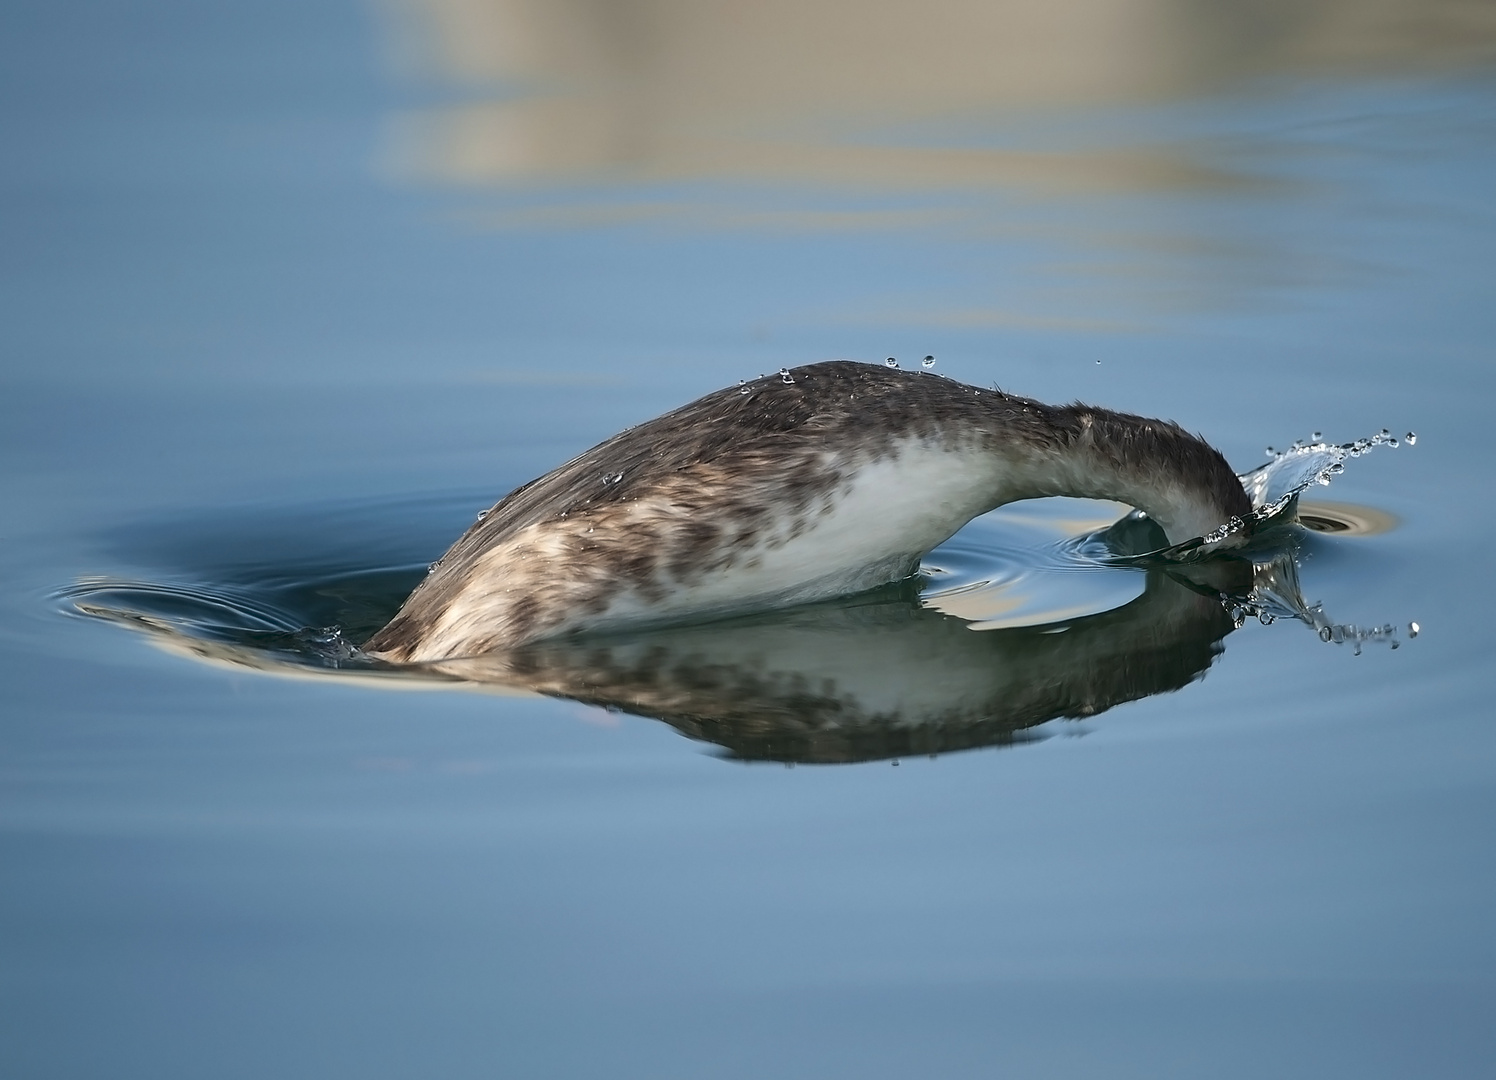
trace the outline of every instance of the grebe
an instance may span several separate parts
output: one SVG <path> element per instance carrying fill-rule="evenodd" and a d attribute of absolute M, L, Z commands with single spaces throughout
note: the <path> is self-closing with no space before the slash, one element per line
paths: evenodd
<path fill-rule="evenodd" d="M 460 537 L 392 619 L 364 645 L 365 655 L 395 663 L 430 662 L 480 654 L 562 634 L 811 601 L 857 592 L 913 575 L 921 557 L 980 514 L 1014 500 L 1057 495 L 1117 500 L 1142 510 L 1160 526 L 1172 546 L 1194 540 L 1252 511 L 1242 484 L 1219 452 L 1175 424 L 1076 404 L 1056 407 L 934 375 L 848 361 L 829 361 L 790 370 L 716 392 L 620 434 L 506 496 Z"/>

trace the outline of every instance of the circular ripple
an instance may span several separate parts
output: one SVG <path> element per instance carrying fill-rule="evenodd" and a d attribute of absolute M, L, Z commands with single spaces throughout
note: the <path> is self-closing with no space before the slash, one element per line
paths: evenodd
<path fill-rule="evenodd" d="M 1301 500 L 1297 515 L 1298 523 L 1313 532 L 1352 537 L 1363 537 L 1383 534 L 1397 527 L 1399 520 L 1394 514 L 1373 507 L 1341 502 Z"/>

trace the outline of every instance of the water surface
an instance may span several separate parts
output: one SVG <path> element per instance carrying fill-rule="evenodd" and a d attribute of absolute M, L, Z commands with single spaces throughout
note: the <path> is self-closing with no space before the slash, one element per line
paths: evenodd
<path fill-rule="evenodd" d="M 0 1071 L 20 1076 L 618 1075 L 1485 1076 L 1493 1046 L 1496 757 L 1486 672 L 1490 505 L 1496 89 L 1490 19 L 1480 4 L 1126 5 L 867 7 L 759 4 L 733 16 L 697 5 L 475 3 L 187 5 L 10 5 L 2 18 L 0 470 Z M 1305 619 L 1229 605 L 1147 567 L 1110 565 L 1074 540 L 1106 522 L 1093 506 L 1009 507 L 931 555 L 927 589 L 532 659 L 524 687 L 509 669 L 389 679 L 317 653 L 302 626 L 371 630 L 480 509 L 617 430 L 739 379 L 833 356 L 916 365 L 928 353 L 954 379 L 1180 420 L 1248 471 L 1293 442 L 1417 431 L 1417 444 L 1348 461 L 1289 547 Z M 872 724 L 826 725 L 829 703 L 866 703 Z M 86 599 L 145 626 L 77 614 Z M 882 723 L 892 701 L 932 723 Z"/>

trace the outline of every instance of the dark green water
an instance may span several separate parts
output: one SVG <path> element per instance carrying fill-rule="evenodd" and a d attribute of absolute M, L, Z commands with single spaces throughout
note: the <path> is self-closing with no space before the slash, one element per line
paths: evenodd
<path fill-rule="evenodd" d="M 784 11 L 762 4 L 731 26 L 676 5 L 620 5 L 612 23 L 582 5 L 493 3 L 181 5 L 10 5 L 0 21 L 0 995 L 0 1072 L 8 1076 L 1486 1076 L 1495 1049 L 1496 751 L 1488 675 L 1490 404 L 1496 394 L 1496 81 L 1481 13 L 1441 4 L 1379 37 L 1338 4 L 1293 25 L 1252 6 L 1224 29 L 1188 6 L 1147 8 L 1175 33 L 1089 36 L 1001 36 L 983 9 L 948 4 L 889 39 L 887 11 L 776 30 Z M 1178 419 L 1247 470 L 1295 439 L 1416 430 L 1418 445 L 1359 458 L 1323 493 L 1377 524 L 1295 541 L 1302 596 L 1342 624 L 1396 627 L 1400 647 L 1325 644 L 1299 621 L 1245 622 L 1155 575 L 1061 567 L 1070 507 L 980 522 L 931 561 L 954 575 L 1021 585 L 982 600 L 999 629 L 965 630 L 906 595 L 653 642 L 656 655 L 750 656 L 787 679 L 698 685 L 692 701 L 644 699 L 638 642 L 613 645 L 607 694 L 594 656 L 541 655 L 542 695 L 495 683 L 305 675 L 78 614 L 62 595 L 100 580 L 150 585 L 165 622 L 226 600 L 265 619 L 371 629 L 481 508 L 617 430 L 738 379 L 833 356 L 915 363 L 928 353 L 951 378 Z M 764 725 L 825 715 L 804 703 L 829 671 L 860 702 L 921 692 L 930 711 L 976 700 L 980 713 L 919 734 L 864 728 L 838 743 Z M 1079 5 L 1076 25 L 1134 26 L 1110 7 Z M 554 109 L 526 87 L 570 88 Z M 1026 41 L 1054 63 L 1025 67 Z"/>

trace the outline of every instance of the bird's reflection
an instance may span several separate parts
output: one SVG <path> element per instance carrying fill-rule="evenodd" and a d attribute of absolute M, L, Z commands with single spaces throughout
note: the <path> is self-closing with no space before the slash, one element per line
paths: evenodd
<path fill-rule="evenodd" d="M 463 680 L 512 686 L 663 720 L 692 738 L 716 743 L 737 759 L 814 763 L 851 762 L 939 753 L 1013 742 L 1028 729 L 1052 719 L 1090 717 L 1123 702 L 1181 688 L 1207 669 L 1236 623 L 1221 602 L 1155 568 L 1141 597 L 1116 610 L 1060 624 L 977 632 L 964 621 L 923 606 L 913 584 L 853 599 L 698 626 L 681 626 L 614 637 L 555 639 L 505 653 L 439 663 L 434 670 Z M 1235 564 L 1235 577 L 1250 575 L 1251 564 Z"/>
<path fill-rule="evenodd" d="M 981 630 L 922 601 L 919 582 L 909 582 L 852 598 L 703 624 L 669 626 L 614 635 L 560 638 L 478 657 L 402 667 L 368 662 L 338 633 L 290 629 L 333 592 L 360 610 L 396 604 L 407 585 L 371 571 L 367 591 L 357 588 L 358 574 L 339 573 L 335 591 L 317 574 L 308 574 L 299 590 L 277 596 L 277 606 L 248 604 L 239 594 L 102 580 L 77 586 L 67 594 L 73 609 L 147 630 L 159 644 L 197 658 L 279 673 L 536 693 L 662 720 L 693 739 L 714 743 L 734 759 L 796 763 L 856 762 L 941 753 L 1021 741 L 1047 720 L 1092 717 L 1119 704 L 1178 689 L 1201 676 L 1222 651 L 1224 638 L 1248 618 L 1298 620 L 1330 642 L 1396 637 L 1391 627 L 1366 630 L 1338 625 L 1302 599 L 1295 557 L 1305 532 L 1293 526 L 1247 555 L 1188 563 L 1134 563 L 1146 581 L 1141 596 L 1108 612 L 1041 625 Z M 1092 538 L 1113 553 L 1146 550 L 1157 538 L 1156 527 L 1134 515 Z M 287 628 L 272 628 L 278 609 Z"/>

